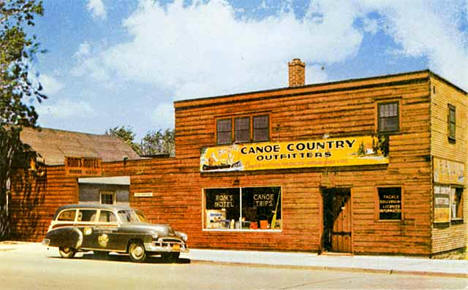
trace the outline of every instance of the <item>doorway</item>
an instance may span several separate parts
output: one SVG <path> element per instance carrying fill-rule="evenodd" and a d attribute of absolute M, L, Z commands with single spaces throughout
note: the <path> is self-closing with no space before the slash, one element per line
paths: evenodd
<path fill-rule="evenodd" d="M 351 215 L 351 192 L 349 188 L 322 188 L 323 208 L 323 230 L 322 247 L 325 251 L 338 252 L 343 252 L 348 253 L 352 252 L 352 238 Z"/>

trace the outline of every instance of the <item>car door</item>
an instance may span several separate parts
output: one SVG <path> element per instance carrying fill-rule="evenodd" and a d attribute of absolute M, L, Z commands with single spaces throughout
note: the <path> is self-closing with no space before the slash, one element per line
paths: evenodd
<path fill-rule="evenodd" d="M 81 248 L 85 249 L 94 248 L 95 246 L 95 239 L 94 234 L 96 226 L 95 222 L 97 218 L 97 209 L 78 209 L 77 216 L 75 222 L 75 227 L 79 229 L 83 235 L 83 240 Z"/>
<path fill-rule="evenodd" d="M 100 211 L 98 220 L 96 224 L 95 235 L 96 249 L 101 249 L 109 251 L 125 251 L 126 247 L 126 244 L 123 238 L 118 233 L 118 221 L 115 213 L 110 210 L 106 210 L 102 209 Z"/>

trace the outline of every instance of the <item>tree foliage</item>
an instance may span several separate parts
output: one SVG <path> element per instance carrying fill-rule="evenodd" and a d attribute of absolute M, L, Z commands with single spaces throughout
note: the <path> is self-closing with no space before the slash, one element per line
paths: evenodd
<path fill-rule="evenodd" d="M 175 143 L 174 145 L 175 130 L 171 129 L 167 129 L 165 130 L 160 130 L 148 132 L 141 140 L 141 150 L 143 153 L 143 155 L 168 154 L 173 157 L 175 153 Z"/>
<path fill-rule="evenodd" d="M 27 145 L 21 143 L 20 136 L 22 128 L 27 127 L 35 128 L 38 116 L 32 104 L 34 100 L 40 102 L 47 97 L 41 93 L 41 84 L 31 78 L 31 64 L 39 50 L 39 44 L 34 35 L 30 36 L 27 31 L 27 26 L 34 26 L 34 17 L 43 14 L 42 2 L 34 0 L 8 0 L 0 2 L 0 130 L 0 216 L 3 216 L 9 190 L 9 184 L 12 173 L 15 159 L 29 149 Z M 4 230 L 3 226 L 0 231 Z"/>
<path fill-rule="evenodd" d="M 135 138 L 135 134 L 131 128 L 130 127 L 120 126 L 116 126 L 118 127 L 111 128 L 107 130 L 106 130 L 105 134 L 108 135 L 118 137 L 131 147 L 137 154 L 141 154 L 141 150 L 139 144 L 135 142 L 134 143 Z"/>
<path fill-rule="evenodd" d="M 173 157 L 175 152 L 174 137 L 175 132 L 173 129 L 159 130 L 149 132 L 142 138 L 140 144 L 134 140 L 136 135 L 130 127 L 118 126 L 113 128 L 106 130 L 106 134 L 118 137 L 130 146 L 131 146 L 134 151 L 143 156 L 148 156 L 160 154 L 168 154 Z"/>

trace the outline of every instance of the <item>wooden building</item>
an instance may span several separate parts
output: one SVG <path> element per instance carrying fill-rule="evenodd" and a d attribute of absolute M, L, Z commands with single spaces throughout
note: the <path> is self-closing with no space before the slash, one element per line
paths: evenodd
<path fill-rule="evenodd" d="M 37 216 L 34 235 L 18 230 L 18 236 L 24 239 L 40 240 L 56 207 L 62 204 L 80 202 L 80 181 L 100 183 L 99 178 L 129 178 L 129 205 L 143 210 L 152 222 L 168 222 L 189 234 L 189 246 L 195 248 L 211 248 L 322 252 L 327 251 L 360 254 L 396 254 L 433 256 L 465 248 L 468 230 L 463 217 L 467 216 L 468 154 L 468 100 L 466 92 L 430 71 L 423 71 L 310 85 L 305 85 L 304 64 L 296 58 L 289 64 L 290 86 L 278 89 L 175 102 L 176 138 L 176 156 L 172 158 L 101 162 L 100 177 L 70 176 L 63 165 L 49 166 L 41 188 L 29 196 L 41 196 L 29 212 Z M 20 201 L 27 200 L 20 189 L 12 195 L 12 217 L 21 224 L 31 222 L 21 210 Z"/>

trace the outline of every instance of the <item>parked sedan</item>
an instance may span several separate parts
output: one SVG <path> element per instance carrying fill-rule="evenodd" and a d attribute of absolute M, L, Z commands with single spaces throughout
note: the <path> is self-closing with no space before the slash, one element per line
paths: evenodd
<path fill-rule="evenodd" d="M 110 252 L 125 253 L 129 254 L 131 260 L 135 262 L 143 262 L 148 255 L 161 255 L 163 259 L 174 261 L 178 259 L 181 252 L 188 252 L 187 243 L 187 234 L 180 232 L 174 231 L 170 225 L 164 224 L 153 224 L 147 223 L 142 212 L 129 207 L 105 205 L 84 205 L 68 205 L 58 208 L 50 225 L 43 243 L 47 246 L 59 248 L 60 255 L 65 258 L 72 258 L 79 251 L 93 251 L 97 255 L 105 256 Z"/>

